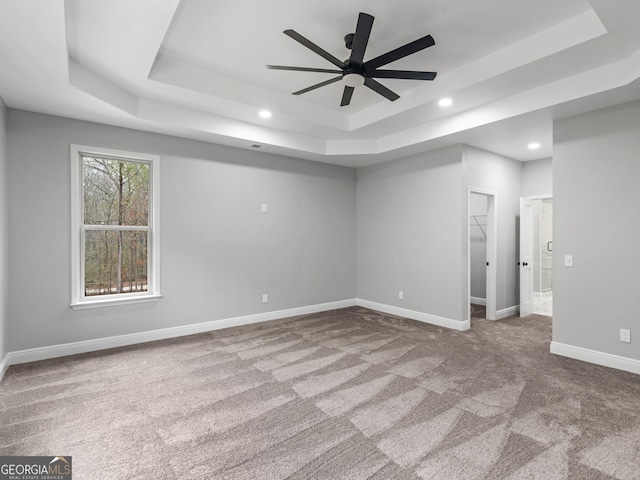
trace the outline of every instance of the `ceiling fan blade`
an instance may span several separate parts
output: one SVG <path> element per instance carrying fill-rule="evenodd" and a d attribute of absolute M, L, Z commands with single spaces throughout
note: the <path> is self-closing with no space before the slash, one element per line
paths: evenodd
<path fill-rule="evenodd" d="M 375 70 L 369 75 L 373 78 L 383 78 L 404 79 L 427 80 L 434 80 L 438 72 L 404 71 L 406 70 Z"/>
<path fill-rule="evenodd" d="M 426 36 L 395 49 L 368 61 L 363 64 L 366 74 L 369 75 L 377 68 L 412 54 L 436 44 L 430 34 Z"/>
<path fill-rule="evenodd" d="M 345 106 L 349 105 L 354 91 L 356 89 L 353 87 L 345 86 L 340 106 Z"/>
<path fill-rule="evenodd" d="M 361 67 L 374 20 L 374 17 L 368 14 L 360 12 L 355 33 L 353 38 L 352 49 L 349 61 L 349 64 L 354 67 Z"/>
<path fill-rule="evenodd" d="M 324 58 L 340 68 L 344 68 L 344 63 L 312 42 L 293 30 L 289 29 L 284 31 L 283 33 L 295 40 Z"/>
<path fill-rule="evenodd" d="M 342 80 L 343 76 L 339 76 L 334 78 L 333 78 L 306 88 L 292 93 L 294 95 L 298 95 L 303 94 L 315 89 L 334 83 Z"/>
<path fill-rule="evenodd" d="M 342 70 L 328 69 L 311 68 L 303 67 L 285 66 L 267 65 L 267 68 L 277 70 L 297 71 L 308 72 L 328 73 L 343 74 Z"/>
<path fill-rule="evenodd" d="M 401 97 L 375 80 L 371 78 L 365 78 L 365 85 L 379 94 L 391 101 L 394 101 Z"/>

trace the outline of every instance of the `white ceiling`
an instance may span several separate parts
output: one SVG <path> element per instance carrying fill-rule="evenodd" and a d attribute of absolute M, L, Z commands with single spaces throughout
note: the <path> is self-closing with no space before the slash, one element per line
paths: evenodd
<path fill-rule="evenodd" d="M 268 152 L 356 167 L 462 142 L 524 161 L 552 156 L 552 119 L 640 98 L 640 2 L 636 0 L 395 0 L 326 0 L 322 2 L 238 0 L 0 0 L 0 95 L 9 107 L 169 134 L 244 148 L 257 144 Z M 282 33 L 291 28 L 340 59 L 349 58 L 343 37 L 354 31 L 359 11 L 376 17 L 364 61 L 431 33 L 437 44 L 391 64 L 387 68 L 438 71 L 435 81 L 379 80 L 402 97 L 393 103 L 364 87 L 357 87 L 350 106 L 339 107 L 343 86 L 341 81 L 296 97 L 290 93 L 333 77 L 329 74 L 268 70 L 266 64 L 335 69 L 332 64 Z M 447 95 L 455 102 L 449 108 L 438 107 L 438 100 Z M 262 108 L 274 113 L 267 121 L 257 115 Z M 526 145 L 535 140 L 542 146 L 530 152 Z"/>

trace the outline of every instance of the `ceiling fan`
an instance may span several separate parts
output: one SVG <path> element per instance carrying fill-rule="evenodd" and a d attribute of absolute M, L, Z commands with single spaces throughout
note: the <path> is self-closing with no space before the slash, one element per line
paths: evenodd
<path fill-rule="evenodd" d="M 350 104 L 355 87 L 364 85 L 391 101 L 395 101 L 399 98 L 397 94 L 378 82 L 375 78 L 409 79 L 416 80 L 433 80 L 436 76 L 437 72 L 429 72 L 398 70 L 382 70 L 378 68 L 436 44 L 430 34 L 365 62 L 364 55 L 372 28 L 374 17 L 368 14 L 360 12 L 355 32 L 345 36 L 346 47 L 351 50 L 350 57 L 343 62 L 292 29 L 282 32 L 335 65 L 340 70 L 287 66 L 267 65 L 268 69 L 339 74 L 338 76 L 295 92 L 292 95 L 299 95 L 330 84 L 343 80 L 345 85 L 340 106 L 345 106 Z"/>

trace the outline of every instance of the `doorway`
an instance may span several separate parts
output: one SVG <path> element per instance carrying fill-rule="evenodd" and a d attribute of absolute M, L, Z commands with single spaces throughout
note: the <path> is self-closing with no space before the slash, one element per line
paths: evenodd
<path fill-rule="evenodd" d="M 521 199 L 520 246 L 521 253 L 520 268 L 520 316 L 524 317 L 533 314 L 552 316 L 553 312 L 553 272 L 552 268 L 553 244 L 553 201 L 551 195 L 540 195 Z"/>
<path fill-rule="evenodd" d="M 497 201 L 496 192 L 470 187 L 468 191 L 467 202 L 467 234 L 469 310 L 467 319 L 476 318 L 485 318 L 491 320 L 496 320 L 497 272 L 496 260 L 497 250 L 496 205 Z"/>

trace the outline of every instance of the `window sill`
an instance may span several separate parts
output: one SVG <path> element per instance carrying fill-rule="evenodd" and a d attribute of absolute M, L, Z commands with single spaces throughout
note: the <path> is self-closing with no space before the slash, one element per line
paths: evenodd
<path fill-rule="evenodd" d="M 162 295 L 156 294 L 158 295 L 148 295 L 124 298 L 92 300 L 88 300 L 71 304 L 71 309 L 76 310 L 87 309 L 134 304 L 141 303 L 156 302 L 162 298 Z"/>

